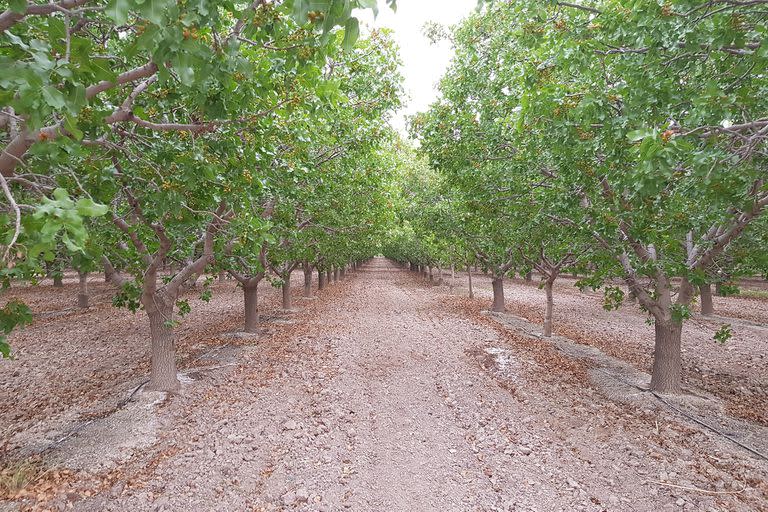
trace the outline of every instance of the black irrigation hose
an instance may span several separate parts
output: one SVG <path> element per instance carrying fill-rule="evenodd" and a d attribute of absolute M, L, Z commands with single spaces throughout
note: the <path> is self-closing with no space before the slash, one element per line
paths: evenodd
<path fill-rule="evenodd" d="M 624 380 L 600 368 L 593 368 L 621 382 L 642 392 L 646 392 L 652 395 L 663 404 L 674 411 L 694 422 L 708 429 L 714 433 L 721 436 L 762 459 L 768 461 L 768 456 L 749 446 L 737 440 L 713 426 L 689 414 L 677 407 L 671 404 L 657 393 L 648 388 L 644 388 L 631 383 Z"/>
<path fill-rule="evenodd" d="M 128 397 L 123 400 L 119 401 L 117 405 L 116 410 L 122 409 L 124 407 L 128 404 L 139 390 L 145 385 L 151 381 L 148 379 L 142 382 L 132 391 Z"/>

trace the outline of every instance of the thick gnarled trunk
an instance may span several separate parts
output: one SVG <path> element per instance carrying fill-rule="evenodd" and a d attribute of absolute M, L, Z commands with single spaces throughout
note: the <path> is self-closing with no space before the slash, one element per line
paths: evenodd
<path fill-rule="evenodd" d="M 172 324 L 173 310 L 173 301 L 168 305 L 166 300 L 158 294 L 154 294 L 144 305 L 150 322 L 151 344 L 151 370 L 150 381 L 145 389 L 175 393 L 179 391 L 180 385 L 177 374 L 175 343 L 175 337 Z"/>
<path fill-rule="evenodd" d="M 259 319 L 258 300 L 258 280 L 254 283 L 248 283 L 243 286 L 244 298 L 244 332 L 249 333 L 256 333 L 258 330 Z"/>
<path fill-rule="evenodd" d="M 282 276 L 283 281 L 282 288 L 282 309 L 288 311 L 292 309 L 291 288 L 290 277 L 291 279 L 290 273 L 286 276 Z"/>
<path fill-rule="evenodd" d="M 544 285 L 546 296 L 546 305 L 544 321 L 543 334 L 546 337 L 551 337 L 552 333 L 553 301 L 553 281 L 547 280 Z"/>
<path fill-rule="evenodd" d="M 672 394 L 681 392 L 681 375 L 682 371 L 681 354 L 681 344 L 682 324 L 673 320 L 655 320 L 655 339 L 653 367 L 650 389 L 655 392 Z"/>
<path fill-rule="evenodd" d="M 312 296 L 312 278 L 313 270 L 311 266 L 305 266 L 303 269 L 304 278 L 303 297 L 308 298 Z"/>
<path fill-rule="evenodd" d="M 78 300 L 78 307 L 82 309 L 87 309 L 89 306 L 89 296 L 87 283 L 87 279 L 88 273 L 79 271 L 78 273 L 79 283 L 79 288 L 77 300 Z"/>
<path fill-rule="evenodd" d="M 497 312 L 506 312 L 505 305 L 503 282 L 503 278 L 499 277 L 494 277 L 492 281 L 493 297 L 493 302 L 492 311 Z"/>

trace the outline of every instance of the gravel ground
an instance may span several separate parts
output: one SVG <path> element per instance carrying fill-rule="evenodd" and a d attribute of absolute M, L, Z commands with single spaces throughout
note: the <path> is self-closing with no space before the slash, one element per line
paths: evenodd
<path fill-rule="evenodd" d="M 684 378 L 689 384 L 713 394 L 725 401 L 730 412 L 734 415 L 768 427 L 768 308 L 768 300 L 738 297 L 714 297 L 716 317 L 705 317 L 698 315 L 684 324 L 682 345 L 684 366 Z M 647 317 L 636 305 L 626 304 L 618 311 L 606 311 L 602 306 L 602 293 L 582 293 L 574 286 L 574 279 L 565 277 L 556 282 L 554 298 L 554 332 L 583 344 L 595 346 L 607 354 L 627 361 L 640 370 L 649 371 L 652 361 L 654 330 L 653 325 L 646 322 Z M 545 300 L 545 293 L 534 283 L 526 283 L 521 280 L 506 280 L 505 293 L 508 312 L 542 325 Z M 492 296 L 490 279 L 484 276 L 474 276 L 473 282 L 478 296 L 490 300 Z M 732 324 L 733 338 L 723 346 L 712 339 L 720 325 Z M 467 285 L 466 276 L 462 275 L 456 278 L 456 293 L 464 293 Z"/>
<path fill-rule="evenodd" d="M 65 277 L 65 288 L 53 288 L 49 279 L 36 286 L 19 286 L 4 294 L 4 299 L 21 297 L 33 310 L 33 325 L 13 333 L 10 340 L 16 359 L 0 361 L 0 389 L 14 400 L 0 401 L 0 453 L 5 458 L 18 452 L 31 453 L 50 445 L 89 418 L 97 418 L 108 414 L 142 381 L 149 370 L 149 324 L 143 311 L 136 314 L 111 306 L 114 288 L 95 275 L 89 280 L 91 306 L 87 311 L 76 308 L 77 274 Z M 178 327 L 180 367 L 185 368 L 200 355 L 222 343 L 222 334 L 236 329 L 242 322 L 242 293 L 232 281 L 213 284 L 213 298 L 208 304 L 199 299 L 201 289 L 185 292 L 193 311 Z M 278 306 L 280 292 L 265 283 L 260 287 L 262 304 L 266 315 L 273 315 Z M 294 272 L 292 283 L 295 288 L 303 281 L 303 275 Z M 216 322 L 208 321 L 215 316 Z"/>
<path fill-rule="evenodd" d="M 595 386 L 583 359 L 566 355 L 553 344 L 505 327 L 502 318 L 481 313 L 487 300 L 455 297 L 382 259 L 375 259 L 360 272 L 318 294 L 318 300 L 298 301 L 300 312 L 268 322 L 269 335 L 231 342 L 229 348 L 203 358 L 199 369 L 189 373 L 182 394 L 170 397 L 144 392 L 119 413 L 142 425 L 137 435 L 153 437 L 152 444 L 135 443 L 116 463 L 99 465 L 99 452 L 108 452 L 116 425 L 108 416 L 42 455 L 60 461 L 56 470 L 44 475 L 15 503 L 32 510 L 133 511 L 218 511 L 222 510 L 391 511 L 647 511 L 670 510 L 739 511 L 768 510 L 768 463 L 753 458 L 729 442 L 675 416 L 648 398 L 613 400 Z M 224 342 L 219 333 L 237 326 L 239 297 L 223 297 L 190 321 L 185 341 L 203 353 Z M 212 314 L 222 319 L 209 331 L 193 328 Z M 71 414 L 86 407 L 84 398 L 62 407 Z M 92 463 L 75 456 L 89 446 Z M 116 391 L 106 386 L 100 392 L 107 396 Z M 521 285 L 534 297 L 538 290 Z"/>

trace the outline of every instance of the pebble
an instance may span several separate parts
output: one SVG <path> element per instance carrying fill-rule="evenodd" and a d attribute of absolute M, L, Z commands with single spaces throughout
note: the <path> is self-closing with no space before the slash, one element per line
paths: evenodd
<path fill-rule="evenodd" d="M 283 424 L 283 428 L 284 430 L 288 430 L 290 431 L 298 429 L 298 425 L 296 421 L 292 420 L 288 420 Z"/>
<path fill-rule="evenodd" d="M 310 494 L 306 488 L 299 488 L 299 489 L 295 491 L 295 501 L 299 503 L 305 503 L 309 501 Z"/>

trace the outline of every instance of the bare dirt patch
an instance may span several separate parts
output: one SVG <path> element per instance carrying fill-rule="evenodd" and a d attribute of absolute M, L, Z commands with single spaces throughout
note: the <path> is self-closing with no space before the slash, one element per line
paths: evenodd
<path fill-rule="evenodd" d="M 157 440 L 150 446 L 138 447 L 112 468 L 68 471 L 44 459 L 55 476 L 41 478 L 18 503 L 31 510 L 130 511 L 285 510 L 320 511 L 354 510 L 485 511 L 581 510 L 586 511 L 650 511 L 667 510 L 750 511 L 765 509 L 768 465 L 746 455 L 727 441 L 692 427 L 652 402 L 619 400 L 606 395 L 596 383 L 591 360 L 507 327 L 482 311 L 487 302 L 453 297 L 378 258 L 356 274 L 320 293 L 318 300 L 300 302 L 302 310 L 292 315 L 295 324 L 269 324 L 270 333 L 255 339 L 215 338 L 219 346 L 231 343 L 220 355 L 194 363 L 202 367 L 233 365 L 202 373 L 155 411 Z M 219 312 L 239 302 L 239 294 L 220 304 Z M 234 327 L 223 322 L 218 333 L 231 332 Z"/>

